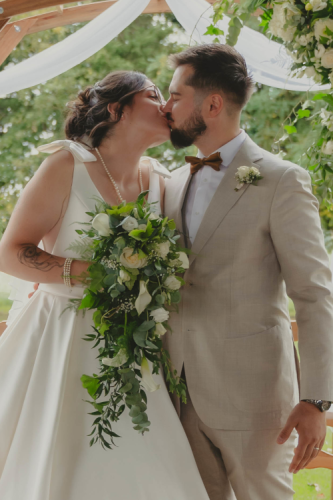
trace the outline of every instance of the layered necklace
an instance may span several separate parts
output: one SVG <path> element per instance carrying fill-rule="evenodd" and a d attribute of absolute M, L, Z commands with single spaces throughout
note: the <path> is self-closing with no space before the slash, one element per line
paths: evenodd
<path fill-rule="evenodd" d="M 99 151 L 97 147 L 96 146 L 95 150 L 98 155 L 105 170 L 105 171 L 113 185 L 116 193 L 120 202 L 121 203 L 125 202 L 124 201 L 121 195 L 119 188 L 117 184 L 110 173 Z M 139 176 L 139 180 L 141 192 L 145 191 L 144 190 L 143 188 L 142 173 L 141 167 L 140 163 L 138 168 Z"/>

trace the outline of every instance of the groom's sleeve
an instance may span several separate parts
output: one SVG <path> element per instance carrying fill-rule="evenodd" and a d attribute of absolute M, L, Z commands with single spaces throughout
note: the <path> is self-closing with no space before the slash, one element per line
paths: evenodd
<path fill-rule="evenodd" d="M 330 270 L 328 257 L 325 247 L 318 209 L 318 201 L 312 193 L 310 174 L 300 167 L 293 165 L 287 169 L 281 177 L 275 192 L 271 207 L 270 220 L 271 236 L 286 285 L 287 293 L 294 303 L 299 334 L 299 346 L 301 369 L 300 399 L 319 399 L 333 401 L 333 313 L 332 274 Z"/>

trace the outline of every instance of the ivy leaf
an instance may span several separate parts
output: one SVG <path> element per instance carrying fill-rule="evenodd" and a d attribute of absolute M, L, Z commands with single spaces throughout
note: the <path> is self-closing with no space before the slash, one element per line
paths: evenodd
<path fill-rule="evenodd" d="M 220 35 L 224 35 L 224 31 L 218 28 L 212 24 L 208 27 L 206 34 L 205 32 L 204 35 L 216 35 L 214 36 Z"/>
<path fill-rule="evenodd" d="M 309 117 L 310 115 L 310 110 L 306 109 L 299 109 L 297 112 L 299 118 Z"/>
<path fill-rule="evenodd" d="M 82 375 L 81 380 L 83 388 L 85 388 L 93 399 L 96 399 L 96 395 L 95 395 L 98 390 L 100 386 L 100 382 L 97 378 L 86 375 Z"/>
<path fill-rule="evenodd" d="M 284 128 L 287 132 L 290 135 L 294 133 L 297 133 L 297 130 L 295 126 L 285 125 Z"/>

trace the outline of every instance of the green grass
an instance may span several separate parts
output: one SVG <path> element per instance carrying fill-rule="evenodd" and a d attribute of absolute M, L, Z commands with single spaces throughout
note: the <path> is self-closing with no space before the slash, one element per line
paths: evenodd
<path fill-rule="evenodd" d="M 314 469 L 312 470 L 300 470 L 294 477 L 294 489 L 295 491 L 294 500 L 331 500 L 331 471 L 324 469 Z M 332 428 L 327 427 L 327 430 L 325 443 L 323 450 L 332 453 Z"/>
<path fill-rule="evenodd" d="M 2 294 L 0 294 L 0 321 L 7 319 L 8 313 L 11 307 L 12 301 L 10 301 L 7 297 Z"/>

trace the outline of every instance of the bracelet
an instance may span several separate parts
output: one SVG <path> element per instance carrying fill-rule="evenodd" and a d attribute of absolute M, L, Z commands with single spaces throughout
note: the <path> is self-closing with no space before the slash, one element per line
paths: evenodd
<path fill-rule="evenodd" d="M 72 261 L 75 259 L 70 258 L 66 258 L 63 269 L 63 275 L 64 283 L 67 287 L 72 288 L 72 286 L 70 277 L 71 273 L 70 274 Z"/>

